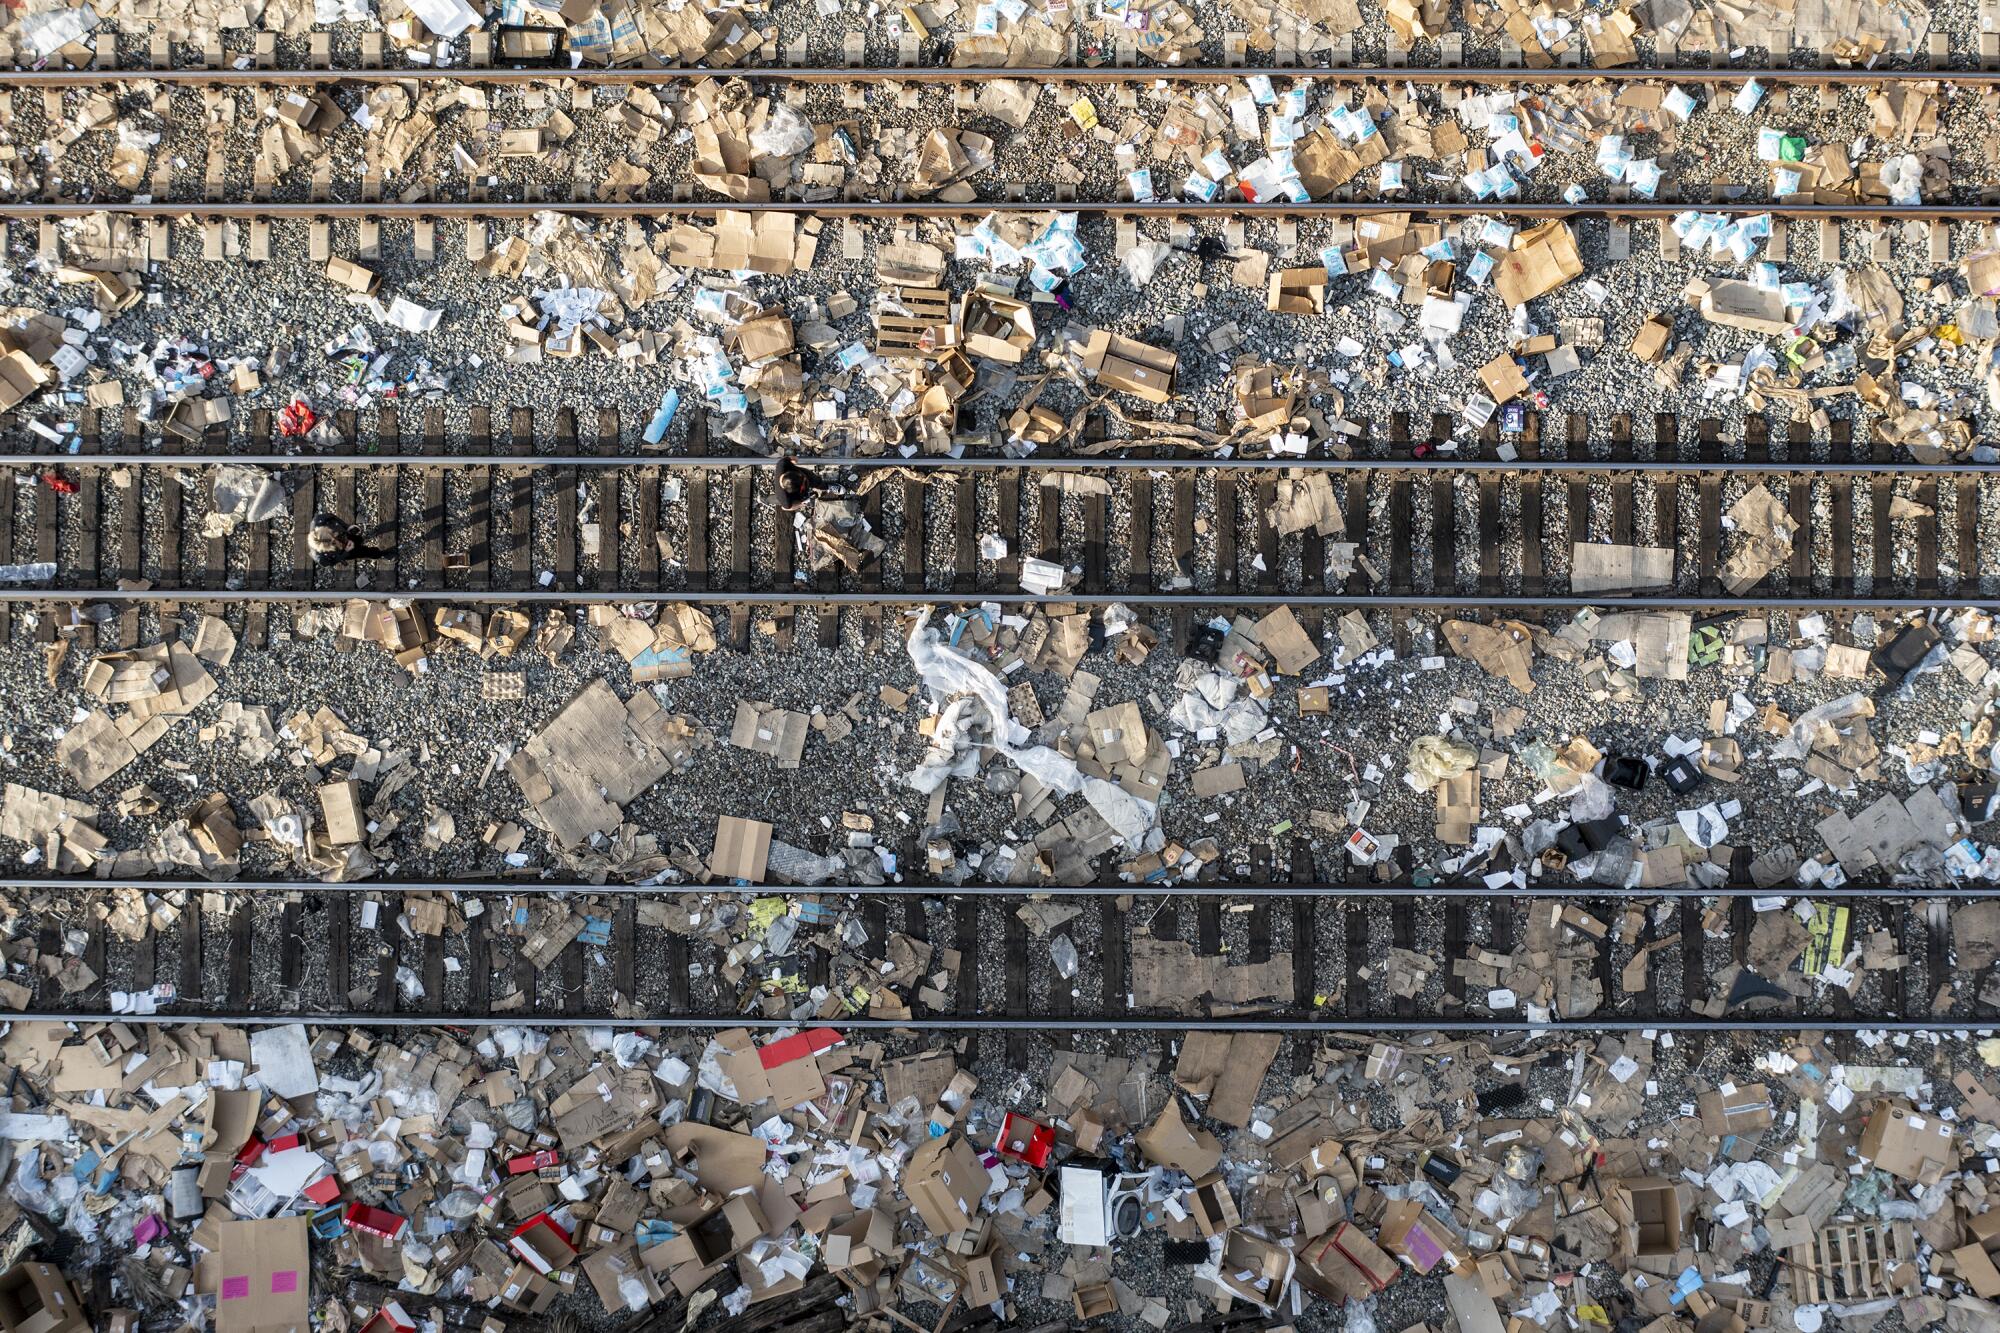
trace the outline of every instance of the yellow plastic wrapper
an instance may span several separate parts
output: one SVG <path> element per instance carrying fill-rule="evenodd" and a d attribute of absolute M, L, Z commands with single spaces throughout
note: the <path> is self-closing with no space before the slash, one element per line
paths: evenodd
<path fill-rule="evenodd" d="M 1471 769 L 1477 762 L 1477 753 L 1472 747 L 1451 741 L 1440 735 L 1419 736 L 1412 744 L 1408 759 L 1408 766 L 1421 790 L 1430 791 L 1441 782 Z"/>

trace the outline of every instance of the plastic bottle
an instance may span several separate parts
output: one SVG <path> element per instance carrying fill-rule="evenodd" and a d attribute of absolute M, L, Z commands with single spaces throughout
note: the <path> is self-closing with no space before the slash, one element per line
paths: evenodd
<path fill-rule="evenodd" d="M 661 443 L 677 412 L 679 403 L 678 389 L 671 387 L 663 395 L 658 409 L 649 422 L 643 434 L 644 441 L 650 445 L 657 445 Z"/>

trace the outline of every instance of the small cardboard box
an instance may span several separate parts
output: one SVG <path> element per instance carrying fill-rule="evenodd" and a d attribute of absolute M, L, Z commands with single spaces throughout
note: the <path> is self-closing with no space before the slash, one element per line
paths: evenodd
<path fill-rule="evenodd" d="M 1239 1223 L 1240 1216 L 1225 1179 L 1220 1173 L 1212 1173 L 1194 1182 L 1187 1195 L 1187 1209 L 1204 1237 L 1212 1237 L 1222 1234 Z"/>
<path fill-rule="evenodd" d="M 1173 391 L 1178 358 L 1175 353 L 1100 329 L 1093 329 L 1082 353 L 1085 367 L 1095 373 L 1099 384 L 1160 404 L 1169 402 Z"/>
<path fill-rule="evenodd" d="M 1953 1263 L 1959 1277 L 1970 1285 L 1975 1295 L 1989 1299 L 2000 1295 L 2000 1267 L 1996 1267 L 1992 1256 L 1982 1244 L 1975 1242 L 1951 1251 Z"/>
<path fill-rule="evenodd" d="M 1273 1309 L 1283 1298 L 1290 1284 L 1296 1261 L 1293 1252 L 1278 1242 L 1238 1229 L 1227 1233 L 1217 1278 L 1228 1291 L 1267 1310 Z"/>
<path fill-rule="evenodd" d="M 1530 387 L 1513 355 L 1503 353 L 1480 367 L 1477 372 L 1478 378 L 1489 396 L 1497 403 L 1503 404 L 1529 393 Z"/>
<path fill-rule="evenodd" d="M 362 842 L 366 829 L 361 800 L 361 785 L 352 779 L 323 785 L 317 790 L 329 841 L 337 846 Z"/>
<path fill-rule="evenodd" d="M 8 1333 L 89 1333 L 90 1324 L 74 1290 L 58 1268 L 50 1264 L 25 1262 L 16 1264 L 0 1276 L 0 1329 Z M 218 1327 L 248 1328 L 245 1323 L 224 1324 L 218 1320 Z"/>
<path fill-rule="evenodd" d="M 1386 1252 L 1407 1259 L 1419 1274 L 1428 1274 L 1451 1255 L 1456 1247 L 1456 1239 L 1444 1228 L 1428 1216 L 1422 1204 L 1415 1200 L 1399 1200 L 1390 1204 L 1377 1238 L 1380 1247 Z"/>
<path fill-rule="evenodd" d="M 1013 298 L 981 290 L 973 290 L 962 295 L 958 316 L 958 323 L 963 349 L 966 353 L 1010 364 L 1020 364 L 1035 341 L 1036 331 L 1031 309 L 1027 304 Z"/>
<path fill-rule="evenodd" d="M 1640 361 L 1654 365 L 1663 359 L 1672 334 L 1672 325 L 1663 315 L 1653 314 L 1642 322 L 1633 339 L 1631 346 L 1632 354 Z"/>
<path fill-rule="evenodd" d="M 34 358 L 24 351 L 14 350 L 0 357 L 0 412 L 8 411 L 49 382 L 51 377 Z"/>
<path fill-rule="evenodd" d="M 924 1143 L 911 1159 L 903 1180 L 904 1192 L 929 1230 L 941 1237 L 960 1230 L 970 1222 L 990 1180 L 981 1159 L 971 1146 L 955 1134 Z"/>
<path fill-rule="evenodd" d="M 500 1291 L 500 1299 L 503 1306 L 521 1313 L 538 1314 L 547 1310 L 558 1294 L 559 1288 L 523 1261 L 517 1264 L 510 1272 Z"/>
<path fill-rule="evenodd" d="M 364 266 L 336 255 L 327 260 L 326 275 L 330 280 L 364 295 L 372 295 L 380 288 L 380 275 Z"/>
<path fill-rule="evenodd" d="M 577 1251 L 568 1232 L 554 1221 L 546 1212 L 539 1212 L 517 1227 L 510 1241 L 510 1247 L 516 1255 L 544 1275 L 562 1270 L 576 1258 Z"/>
<path fill-rule="evenodd" d="M 1303 1284 L 1320 1294 L 1336 1299 L 1347 1298 L 1362 1300 L 1390 1285 L 1400 1273 L 1397 1261 L 1352 1223 L 1344 1221 L 1331 1233 L 1308 1244 L 1301 1253 L 1298 1273 Z"/>
<path fill-rule="evenodd" d="M 991 1305 L 1003 1299 L 1006 1292 L 1006 1282 L 998 1249 L 990 1249 L 985 1252 L 959 1260 L 959 1270 L 964 1283 L 963 1292 L 968 1307 L 975 1309 Z"/>
<path fill-rule="evenodd" d="M 1273 312 L 1306 315 L 1321 313 L 1324 307 L 1328 273 L 1324 266 L 1309 268 L 1283 269 L 1272 272 L 1268 280 L 1267 309 Z"/>
<path fill-rule="evenodd" d="M 1675 1181 L 1661 1177 L 1644 1177 L 1624 1181 L 1620 1184 L 1629 1201 L 1630 1222 L 1627 1228 L 1625 1244 L 1629 1253 L 1637 1257 L 1671 1256 L 1681 1249 L 1684 1221 Z"/>
<path fill-rule="evenodd" d="M 1115 1313 L 1118 1307 L 1115 1292 L 1110 1284 L 1094 1284 L 1075 1288 L 1072 1294 L 1073 1306 L 1077 1318 L 1084 1321 Z"/>
<path fill-rule="evenodd" d="M 766 1230 L 767 1221 L 755 1193 L 746 1192 L 730 1198 L 721 1210 L 711 1214 L 688 1230 L 698 1258 L 704 1266 L 722 1263 L 750 1247 Z"/>

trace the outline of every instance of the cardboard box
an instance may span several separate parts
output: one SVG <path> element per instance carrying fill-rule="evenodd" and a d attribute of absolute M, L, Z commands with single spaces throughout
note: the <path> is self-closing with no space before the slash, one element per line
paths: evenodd
<path fill-rule="evenodd" d="M 1363 1300 L 1391 1284 L 1400 1273 L 1398 1262 L 1351 1222 L 1343 1221 L 1333 1232 L 1309 1243 L 1301 1250 L 1296 1274 L 1302 1285 L 1326 1298 Z"/>
<path fill-rule="evenodd" d="M 360 1327 L 357 1333 L 415 1333 L 416 1325 L 402 1305 L 394 1301 L 388 1301 Z"/>
<path fill-rule="evenodd" d="M 309 1291 L 308 1219 L 304 1215 L 266 1220 L 226 1222 L 218 1225 L 215 1258 L 216 1288 L 216 1333 L 264 1333 L 294 1330 L 305 1333 L 310 1316 Z M 0 1310 L 0 1327 L 11 1333 L 36 1333 L 16 1326 Z M 57 1333 L 55 1326 L 39 1333 Z"/>
<path fill-rule="evenodd" d="M 1445 1228 L 1429 1216 L 1421 1202 L 1414 1200 L 1398 1200 L 1390 1204 L 1377 1238 L 1379 1246 L 1387 1252 L 1404 1258 L 1421 1274 L 1429 1274 L 1458 1248 L 1457 1239 Z"/>
<path fill-rule="evenodd" d="M 1633 339 L 1631 346 L 1632 355 L 1644 363 L 1655 364 L 1663 359 L 1672 335 L 1672 324 L 1661 314 L 1653 314 L 1642 322 Z"/>
<path fill-rule="evenodd" d="M 1194 1182 L 1188 1191 L 1186 1207 L 1204 1237 L 1220 1235 L 1239 1223 L 1240 1216 L 1225 1179 L 1220 1173 L 1212 1173 Z"/>
<path fill-rule="evenodd" d="M 962 295 L 958 315 L 958 327 L 963 350 L 968 354 L 1011 364 L 1020 364 L 1034 344 L 1036 331 L 1031 309 L 1026 303 L 1000 294 L 975 289 Z"/>
<path fill-rule="evenodd" d="M 964 1283 L 963 1293 L 968 1307 L 975 1309 L 991 1305 L 1002 1300 L 1006 1293 L 1006 1281 L 998 1249 L 990 1249 L 985 1252 L 959 1260 L 959 1271 Z"/>
<path fill-rule="evenodd" d="M 2000 1295 L 2000 1268 L 1996 1266 L 1990 1253 L 1980 1243 L 1973 1243 L 1951 1251 L 1953 1263 L 1959 1277 L 1968 1284 L 1976 1295 L 1989 1299 Z"/>
<path fill-rule="evenodd" d="M 1092 329 L 1083 353 L 1083 363 L 1104 387 L 1131 393 L 1145 400 L 1161 404 L 1168 402 L 1172 395 L 1178 358 L 1175 353 L 1100 329 Z"/>
<path fill-rule="evenodd" d="M 1526 396 L 1530 390 L 1529 385 L 1513 355 L 1503 353 L 1479 368 L 1476 374 L 1488 395 L 1498 404 L 1504 404 L 1515 398 Z"/>
<path fill-rule="evenodd" d="M 1957 1153 L 1951 1125 L 1935 1116 L 1917 1113 L 1906 1103 L 1896 1100 L 1879 1101 L 1870 1114 L 1859 1144 L 1860 1156 L 1871 1160 L 1877 1168 L 1903 1179 L 1922 1182 L 1934 1181 L 1956 1161 Z"/>
<path fill-rule="evenodd" d="M 509 1242 L 510 1247 L 517 1256 L 544 1275 L 562 1270 L 575 1259 L 577 1252 L 569 1232 L 559 1225 L 545 1212 L 539 1212 L 517 1227 Z"/>
<path fill-rule="evenodd" d="M 750 1247 L 767 1229 L 766 1217 L 755 1194 L 747 1192 L 730 1198 L 723 1207 L 689 1228 L 688 1234 L 698 1261 L 705 1266 L 723 1263 Z"/>
<path fill-rule="evenodd" d="M 1323 266 L 1308 268 L 1284 269 L 1273 272 L 1268 279 L 1267 309 L 1273 312 L 1306 315 L 1321 313 L 1324 309 L 1328 270 Z"/>
<path fill-rule="evenodd" d="M 1236 1295 L 1266 1310 L 1275 1308 L 1289 1288 L 1296 1262 L 1293 1252 L 1277 1242 L 1241 1229 L 1228 1232 L 1219 1266 L 1218 1280 L 1222 1286 Z"/>
<path fill-rule="evenodd" d="M 36 360 L 25 351 L 15 350 L 0 356 L 0 413 L 9 410 L 49 383 L 51 377 Z"/>
<path fill-rule="evenodd" d="M 1770 336 L 1788 333 L 1792 325 L 1782 292 L 1763 288 L 1742 280 L 1726 279 L 1715 283 L 1700 298 L 1700 312 L 1711 322 Z"/>
<path fill-rule="evenodd" d="M 378 274 L 362 265 L 337 256 L 328 258 L 325 274 L 330 280 L 364 295 L 373 295 L 379 287 L 381 279 Z"/>
<path fill-rule="evenodd" d="M 1115 1292 L 1110 1283 L 1076 1287 L 1072 1294 L 1073 1306 L 1078 1320 L 1087 1320 L 1115 1313 L 1118 1307 Z"/>
<path fill-rule="evenodd" d="M 960 1136 L 952 1135 L 929 1141 L 916 1151 L 904 1173 L 903 1190 L 928 1228 L 936 1235 L 945 1236 L 966 1226 L 973 1217 L 990 1181 L 980 1156 Z"/>
<path fill-rule="evenodd" d="M 1675 1181 L 1662 1177 L 1645 1177 L 1622 1181 L 1619 1186 L 1625 1192 L 1630 1219 L 1626 1227 L 1625 1245 L 1628 1253 L 1637 1257 L 1671 1256 L 1681 1249 L 1684 1232 L 1684 1218 Z"/>
<path fill-rule="evenodd" d="M 49 1263 L 18 1263 L 0 1275 L 0 1328 L 9 1333 L 90 1333 L 90 1319 L 84 1318 L 84 1306 L 58 1267 Z M 298 1269 L 298 1333 L 306 1330 L 306 1297 L 303 1262 Z M 239 1316 L 234 1323 L 224 1323 L 225 1313 L 217 1313 L 217 1329 L 251 1329 Z M 300 1255 L 304 1255 L 306 1221 L 299 1217 Z M 239 1305 L 249 1305 L 258 1298 L 248 1292 Z M 233 1223 L 239 1227 L 263 1227 L 269 1223 Z M 285 1327 L 273 1320 L 271 1327 Z"/>
<path fill-rule="evenodd" d="M 768 823 L 731 816 L 719 818 L 713 851 L 709 863 L 709 872 L 717 878 L 762 883 L 765 878 L 773 826 Z"/>
<path fill-rule="evenodd" d="M 338 845 L 347 845 L 362 842 L 366 835 L 366 826 L 361 799 L 361 784 L 353 779 L 321 785 L 317 791 L 329 842 Z"/>
<path fill-rule="evenodd" d="M 1584 265 L 1573 236 L 1563 221 L 1556 219 L 1516 235 L 1513 250 L 1500 259 L 1494 270 L 1494 286 L 1507 306 L 1514 307 L 1551 292 L 1584 273 Z"/>
<path fill-rule="evenodd" d="M 870 1287 L 885 1266 L 898 1252 L 895 1220 L 889 1213 L 879 1209 L 868 1209 L 829 1230 L 822 1244 L 822 1256 L 827 1269 L 850 1287 Z M 847 1197 L 843 1188 L 841 1198 Z"/>

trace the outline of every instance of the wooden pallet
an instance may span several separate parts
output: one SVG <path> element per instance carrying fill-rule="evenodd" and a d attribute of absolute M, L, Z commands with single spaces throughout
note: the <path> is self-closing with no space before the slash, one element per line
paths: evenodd
<path fill-rule="evenodd" d="M 1860 1301 L 1894 1295 L 1889 1276 L 1891 1268 L 1915 1263 L 1917 1248 L 1912 1227 L 1904 1221 L 1885 1226 L 1875 1223 L 1836 1223 L 1820 1230 L 1808 1243 L 1790 1246 L 1789 1261 L 1796 1302 L 1801 1305 Z"/>
<path fill-rule="evenodd" d="M 936 351 L 936 340 L 928 350 L 923 345 L 923 338 L 933 330 L 951 324 L 951 293 L 942 289 L 903 287 L 892 287 L 883 295 L 876 308 L 876 353 L 886 359 L 921 359 Z M 891 306 L 899 306 L 909 314 L 895 313 Z"/>

